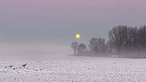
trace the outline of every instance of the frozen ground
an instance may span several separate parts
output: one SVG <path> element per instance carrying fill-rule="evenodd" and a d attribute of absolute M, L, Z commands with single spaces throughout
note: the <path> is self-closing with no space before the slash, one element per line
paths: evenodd
<path fill-rule="evenodd" d="M 50 45 L 43 44 L 35 45 L 31 44 L 27 45 L 20 44 L 16 45 L 8 44 L 1 44 L 0 47 L 0 82 L 146 82 L 146 59 L 131 59 L 109 58 L 89 57 L 80 57 L 70 56 L 69 57 L 68 52 L 73 52 L 65 49 L 71 49 L 69 48 L 62 47 L 60 48 L 53 45 L 49 49 Z M 66 52 L 66 55 L 62 54 Z M 26 65 L 27 66 L 23 66 L 21 65 Z M 60 53 L 59 55 L 56 53 Z"/>
<path fill-rule="evenodd" d="M 89 58 L 84 57 L 76 58 L 76 60 L 75 57 L 73 59 L 61 60 L 63 59 L 57 60 L 52 60 L 37 62 L 19 62 L 1 63 L 0 66 L 0 82 L 146 82 L 146 60 L 144 59 L 128 59 L 108 58 L 97 58 L 87 57 Z M 28 64 L 24 67 L 21 66 L 24 64 L 26 63 Z M 8 67 L 11 65 L 13 65 L 12 67 Z"/>

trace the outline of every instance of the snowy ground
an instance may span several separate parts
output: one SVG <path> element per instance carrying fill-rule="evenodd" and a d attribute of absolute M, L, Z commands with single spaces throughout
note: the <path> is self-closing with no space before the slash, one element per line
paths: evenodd
<path fill-rule="evenodd" d="M 0 43 L 0 82 L 146 82 L 146 59 L 134 59 L 114 58 L 105 58 L 93 57 L 69 56 L 69 53 L 73 50 L 69 47 L 64 47 L 60 45 L 58 46 L 46 44 L 6 44 L 2 43 L 1 45 Z M 23 67 L 24 63 L 25 64 L 27 65 Z"/>
<path fill-rule="evenodd" d="M 146 60 L 144 59 L 129 59 L 109 58 L 81 57 L 77 57 L 71 56 L 67 58 L 69 59 L 63 60 L 65 59 L 51 60 L 44 61 L 38 62 L 11 62 L 7 63 L 1 62 L 0 65 L 0 82 L 146 82 Z M 26 67 L 22 67 L 23 63 L 24 64 L 27 63 Z M 12 67 L 8 67 L 11 65 L 13 65 Z"/>

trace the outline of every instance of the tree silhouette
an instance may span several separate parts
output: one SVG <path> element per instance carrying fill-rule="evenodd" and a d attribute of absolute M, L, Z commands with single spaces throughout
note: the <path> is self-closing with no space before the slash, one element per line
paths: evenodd
<path fill-rule="evenodd" d="M 105 50 L 105 39 L 101 38 L 92 38 L 90 41 L 89 45 L 89 49 L 94 52 L 96 53 L 100 52 L 98 53 L 102 53 L 105 52 L 106 48 Z"/>
<path fill-rule="evenodd" d="M 79 42 L 72 42 L 71 47 L 73 49 L 74 53 L 74 55 L 77 55 L 78 43 Z"/>
<path fill-rule="evenodd" d="M 139 29 L 138 34 L 138 42 L 140 50 L 146 50 L 146 26 L 143 26 Z"/>
<path fill-rule="evenodd" d="M 81 43 L 80 45 L 79 43 L 78 50 L 78 55 L 85 55 L 87 53 L 85 53 L 87 50 L 87 48 L 85 44 Z"/>
<path fill-rule="evenodd" d="M 91 42 L 88 44 L 90 50 L 93 52 L 97 53 L 98 51 L 98 39 L 97 38 L 93 38 L 89 41 Z"/>
<path fill-rule="evenodd" d="M 104 53 L 106 50 L 105 45 L 106 47 L 105 43 L 105 39 L 103 38 L 98 38 L 97 41 L 98 45 L 97 45 L 99 53 Z"/>
<path fill-rule="evenodd" d="M 91 51 L 87 51 L 87 49 L 86 45 L 82 43 L 80 44 L 79 44 L 76 42 L 72 42 L 71 48 L 72 47 L 74 51 L 75 56 L 76 55 L 83 55 L 88 53 L 88 55 L 91 54 L 95 54 L 93 55 L 100 53 L 102 56 L 103 54 L 101 53 L 107 52 L 111 52 L 112 55 L 112 52 L 116 54 L 120 57 L 146 57 L 146 55 L 143 53 L 146 53 L 146 27 L 145 25 L 140 27 L 141 28 L 135 27 L 129 27 L 124 25 L 120 25 L 118 26 L 117 26 L 113 28 L 109 31 L 109 39 L 106 43 L 104 38 L 91 38 L 91 40 L 89 42 L 88 46 L 90 50 Z M 121 53 L 123 54 L 120 54 Z M 136 54 L 137 53 L 139 54 Z"/>
<path fill-rule="evenodd" d="M 109 34 L 109 38 L 112 44 L 113 48 L 117 49 L 119 53 L 123 47 L 126 43 L 127 35 L 127 26 L 123 26 L 121 25 L 116 27 L 115 27 L 111 30 L 110 30 Z"/>

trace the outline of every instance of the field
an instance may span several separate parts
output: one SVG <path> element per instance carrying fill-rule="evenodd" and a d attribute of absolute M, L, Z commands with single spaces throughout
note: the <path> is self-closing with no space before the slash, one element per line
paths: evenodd
<path fill-rule="evenodd" d="M 37 62 L 29 61 L 20 61 L 20 60 L 16 62 L 1 62 L 0 65 L 0 82 L 146 82 L 146 59 L 136 59 L 112 58 L 108 58 L 90 57 L 81 57 L 69 56 L 65 58 L 51 59 L 53 58 L 43 61 L 35 61 Z M 21 66 L 25 64 L 27 65 L 25 66 Z"/>
<path fill-rule="evenodd" d="M 0 49 L 0 82 L 146 82 L 146 59 L 138 59 L 118 58 L 109 58 L 95 57 L 75 56 L 71 56 L 72 49 L 68 47 L 60 46 L 52 46 L 44 44 L 24 44 L 26 45 L 20 44 L 1 44 Z"/>

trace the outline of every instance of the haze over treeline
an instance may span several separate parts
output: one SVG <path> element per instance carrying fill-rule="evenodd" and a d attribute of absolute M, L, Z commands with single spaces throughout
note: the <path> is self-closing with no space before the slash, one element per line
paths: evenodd
<path fill-rule="evenodd" d="M 87 50 L 87 45 L 83 43 L 80 43 L 80 44 L 77 42 L 72 42 L 71 47 L 73 48 L 75 56 L 76 55 L 92 55 L 105 56 L 107 54 L 111 53 L 111 54 L 115 53 L 117 56 L 122 57 L 146 57 L 146 55 L 144 54 L 146 51 L 146 26 L 134 27 L 124 25 L 120 25 L 118 26 L 117 26 L 111 29 L 108 34 L 109 40 L 106 41 L 105 39 L 101 37 L 97 38 L 95 37 L 91 38 L 91 40 L 89 42 L 88 47 L 90 51 Z"/>

